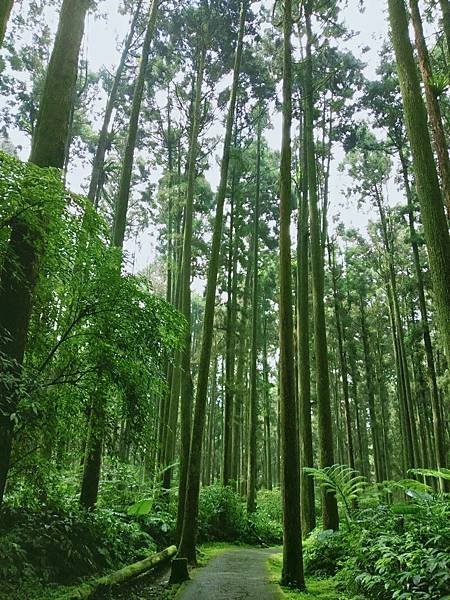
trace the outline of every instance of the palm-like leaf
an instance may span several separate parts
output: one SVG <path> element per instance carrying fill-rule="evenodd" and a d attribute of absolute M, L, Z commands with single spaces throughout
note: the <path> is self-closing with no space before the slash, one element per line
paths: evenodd
<path fill-rule="evenodd" d="M 365 477 L 361 475 L 354 469 L 346 465 L 335 464 L 331 466 L 322 468 L 304 467 L 304 472 L 316 479 L 325 490 L 333 493 L 343 502 L 348 523 L 350 523 L 350 508 L 353 501 L 357 499 L 367 485 Z"/>

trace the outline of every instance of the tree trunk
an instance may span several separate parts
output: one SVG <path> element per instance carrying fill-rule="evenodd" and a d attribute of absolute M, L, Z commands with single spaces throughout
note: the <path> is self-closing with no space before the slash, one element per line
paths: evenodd
<path fill-rule="evenodd" d="M 292 0 L 285 0 L 284 5 L 283 34 L 283 84 L 282 129 L 280 173 L 280 205 L 279 276 L 280 280 L 279 307 L 280 371 L 280 403 L 282 491 L 283 521 L 283 555 L 282 584 L 305 589 L 303 566 L 301 527 L 299 462 L 299 438 L 298 438 L 293 335 L 290 226 L 291 222 L 291 136 L 292 110 L 292 48 L 291 44 L 292 26 Z"/>
<path fill-rule="evenodd" d="M 267 469 L 266 476 L 266 486 L 268 490 L 272 490 L 273 481 L 272 466 L 271 428 L 271 424 L 270 395 L 269 391 L 270 387 L 269 380 L 269 369 L 267 351 L 267 319 L 265 314 L 264 316 L 263 348 L 263 366 L 264 388 L 264 405 L 265 409 L 264 413 L 265 433 L 265 456 Z"/>
<path fill-rule="evenodd" d="M 424 287 L 423 274 L 421 265 L 414 220 L 414 206 L 412 192 L 409 180 L 407 161 L 400 146 L 398 149 L 402 168 L 402 172 L 407 201 L 409 230 L 418 290 L 419 306 L 421 317 L 422 332 L 425 350 L 430 386 L 430 391 L 432 411 L 434 440 L 434 447 L 436 464 L 438 469 L 445 467 L 446 461 L 445 426 L 443 422 L 438 389 L 435 363 L 433 349 L 431 339 Z M 440 485 L 442 490 L 450 491 L 450 482 L 440 478 Z"/>
<path fill-rule="evenodd" d="M 191 421 L 193 389 L 191 367 L 191 292 L 193 208 L 196 176 L 196 165 L 198 153 L 198 138 L 200 126 L 203 81 L 206 52 L 206 48 L 203 43 L 199 53 L 196 75 L 195 91 L 188 166 L 188 176 L 186 198 L 183 243 L 181 273 L 181 311 L 186 320 L 186 332 L 183 349 L 181 353 L 181 401 L 180 424 L 181 432 L 178 509 L 177 516 L 177 540 L 180 539 L 183 521 L 187 476 L 191 437 Z"/>
<path fill-rule="evenodd" d="M 122 167 L 119 188 L 115 204 L 114 213 L 114 220 L 112 232 L 112 244 L 117 247 L 122 249 L 124 241 L 126 226 L 126 221 L 129 199 L 135 148 L 138 130 L 139 119 L 144 88 L 146 72 L 149 60 L 150 47 L 153 39 L 156 24 L 158 8 L 160 0 L 152 0 L 148 18 L 148 22 L 142 49 L 139 69 L 135 84 L 124 154 L 122 158 Z"/>
<path fill-rule="evenodd" d="M 102 127 L 100 133 L 94 158 L 89 189 L 87 196 L 96 207 L 100 191 L 100 184 L 102 177 L 106 152 L 108 144 L 108 132 L 112 114 L 116 104 L 118 91 L 125 67 L 129 52 L 134 36 L 139 15 L 141 10 L 142 0 L 139 0 L 134 13 L 129 32 L 126 39 L 122 52 L 120 61 L 117 67 L 116 72 L 105 110 Z"/>
<path fill-rule="evenodd" d="M 179 551 L 179 556 L 187 558 L 190 562 L 196 563 L 196 552 L 195 545 L 196 541 L 202 444 L 212 343 L 215 301 L 221 242 L 222 237 L 223 211 L 227 185 L 230 151 L 239 77 L 246 17 L 247 11 L 247 0 L 243 0 L 241 7 L 239 32 L 236 50 L 232 87 L 227 116 L 219 187 L 216 198 L 216 210 L 211 251 L 208 270 L 205 308 L 196 397 L 192 431 L 183 525 Z"/>
<path fill-rule="evenodd" d="M 332 466 L 334 462 L 333 449 L 333 437 L 331 413 L 328 359 L 324 303 L 324 268 L 321 241 L 321 232 L 318 209 L 316 163 L 313 128 L 313 112 L 312 59 L 311 54 L 312 36 L 311 25 L 312 1 L 308 0 L 305 6 L 305 13 L 307 37 L 306 52 L 306 60 L 304 76 L 305 98 L 305 125 L 307 144 L 308 180 L 309 197 L 312 279 L 316 373 L 320 450 L 320 467 Z M 339 518 L 336 498 L 334 494 L 328 491 L 322 490 L 322 500 L 323 522 L 324 529 L 339 529 Z"/>
<path fill-rule="evenodd" d="M 337 284 L 336 262 L 335 255 L 335 248 L 328 242 L 329 264 L 332 276 L 335 321 L 338 345 L 339 362 L 344 402 L 345 418 L 345 426 L 347 441 L 347 457 L 348 465 L 355 470 L 355 465 L 353 439 L 349 395 L 348 373 L 347 358 L 346 351 L 344 347 L 344 328 L 341 317 L 341 306 Z"/>
<path fill-rule="evenodd" d="M 77 77 L 79 52 L 84 31 L 84 23 L 89 4 L 87 0 L 74 3 L 70 0 L 64 0 L 61 9 L 58 28 L 52 53 L 48 67 L 29 161 L 41 167 L 63 167 L 71 113 Z M 0 352 L 5 358 L 5 368 L 14 382 L 20 375 L 20 369 L 23 361 L 32 307 L 33 294 L 38 280 L 40 259 L 45 249 L 48 218 L 43 207 L 38 226 L 33 228 L 19 218 L 12 223 L 8 249 L 2 267 L 0 294 L 0 331 L 5 332 L 0 341 Z M 16 381 L 13 391 L 4 383 L 0 389 L 0 474 L 0 505 L 3 498 L 10 462 L 13 434 L 13 423 L 9 417 L 15 411 L 20 400 L 17 392 L 18 386 Z"/>
<path fill-rule="evenodd" d="M 3 44 L 4 38 L 8 22 L 13 6 L 14 0 L 2 0 L 0 7 L 0 48 Z"/>
<path fill-rule="evenodd" d="M 417 189 L 420 205 L 425 238 L 428 250 L 431 276 L 440 331 L 444 344 L 447 360 L 450 361 L 450 240 L 441 194 L 427 124 L 427 116 L 423 101 L 411 43 L 409 37 L 406 9 L 403 0 L 388 0 L 392 40 L 395 52 L 404 109 L 406 128 L 411 146 Z"/>
<path fill-rule="evenodd" d="M 253 218 L 253 258 L 252 313 L 251 342 L 250 383 L 250 401 L 249 424 L 248 451 L 247 505 L 247 511 L 249 514 L 256 511 L 257 464 L 257 422 L 258 418 L 257 361 L 257 356 L 258 350 L 257 345 L 258 315 L 259 317 L 258 304 L 259 300 L 258 293 L 258 265 L 259 235 L 260 201 L 260 175 L 261 153 L 261 105 L 258 109 L 257 140 L 256 181 L 256 188 Z"/>
<path fill-rule="evenodd" d="M 418 0 L 409 0 L 412 20 L 415 35 L 416 47 L 419 60 L 419 67 L 424 85 L 426 104 L 431 126 L 441 179 L 443 195 L 447 210 L 448 217 L 450 220 L 450 164 L 448 146 L 443 125 L 439 102 L 436 93 L 433 88 L 432 81 L 433 76 L 430 58 L 425 40 Z"/>
<path fill-rule="evenodd" d="M 100 477 L 104 434 L 106 423 L 106 399 L 105 390 L 101 389 L 102 386 L 106 386 L 106 382 L 101 381 L 97 387 L 96 391 L 91 400 L 92 405 L 90 413 L 88 434 L 86 444 L 80 498 L 80 504 L 87 509 L 93 509 L 97 501 Z"/>
<path fill-rule="evenodd" d="M 449 60 L 450 58 L 450 0 L 439 0 L 441 8 L 442 16 L 442 20 L 444 33 L 446 40 L 448 55 Z"/>
<path fill-rule="evenodd" d="M 302 188 L 297 195 L 299 209 L 297 239 L 297 321 L 299 402 L 301 454 L 301 467 L 314 467 L 314 461 L 311 404 L 311 369 L 310 364 L 309 329 L 309 232 L 308 194 L 306 145 L 305 142 L 302 160 Z M 316 526 L 314 480 L 301 469 L 301 498 L 302 534 L 305 538 Z M 303 140 L 305 136 L 303 131 Z"/>

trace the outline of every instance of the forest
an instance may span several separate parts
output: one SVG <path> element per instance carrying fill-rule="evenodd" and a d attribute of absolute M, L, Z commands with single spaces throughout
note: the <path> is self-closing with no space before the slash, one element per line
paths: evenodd
<path fill-rule="evenodd" d="M 259 600 L 450 600 L 450 0 L 0 0 L 0 600 L 104 599 Z"/>

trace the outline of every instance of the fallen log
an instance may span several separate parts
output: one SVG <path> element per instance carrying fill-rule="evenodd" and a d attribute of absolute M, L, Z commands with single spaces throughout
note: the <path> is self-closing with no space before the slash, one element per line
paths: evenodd
<path fill-rule="evenodd" d="M 60 596 L 57 600 L 86 600 L 93 597 L 94 593 L 104 590 L 113 586 L 121 584 L 133 579 L 147 572 L 175 555 L 177 551 L 176 546 L 170 546 L 164 550 L 135 563 L 126 566 L 119 570 L 92 581 L 84 583 Z"/>

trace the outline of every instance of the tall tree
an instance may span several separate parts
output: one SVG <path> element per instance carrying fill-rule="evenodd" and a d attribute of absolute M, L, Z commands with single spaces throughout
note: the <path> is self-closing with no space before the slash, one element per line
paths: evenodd
<path fill-rule="evenodd" d="M 7 24 L 14 4 L 14 0 L 3 0 L 0 6 L 0 48 L 3 43 L 4 38 L 6 31 Z"/>
<path fill-rule="evenodd" d="M 403 101 L 406 127 L 411 147 L 425 238 L 427 246 L 437 315 L 447 358 L 450 362 L 450 238 L 442 201 L 442 197 L 427 125 L 427 116 L 422 96 L 412 48 L 408 32 L 408 22 L 404 0 L 388 0 L 392 40 L 395 52 L 400 85 Z"/>
<path fill-rule="evenodd" d="M 195 547 L 197 530 L 198 506 L 203 435 L 213 334 L 214 312 L 216 291 L 223 223 L 223 211 L 227 185 L 232 135 L 243 46 L 246 18 L 248 7 L 248 0 L 242 0 L 239 23 L 239 30 L 236 48 L 231 91 L 227 114 L 224 143 L 220 174 L 220 181 L 216 199 L 216 209 L 212 242 L 208 270 L 204 317 L 193 422 L 183 524 L 181 539 L 178 552 L 181 557 L 185 557 L 192 562 L 196 563 L 196 551 Z"/>
<path fill-rule="evenodd" d="M 426 103 L 432 131 L 434 144 L 441 178 L 444 200 L 446 204 L 448 216 L 450 220 L 450 164 L 448 146 L 443 125 L 440 107 L 435 88 L 433 85 L 433 74 L 430 57 L 426 43 L 418 0 L 409 0 L 410 9 L 415 36 L 416 47 L 419 60 L 419 65 L 424 86 Z"/>
<path fill-rule="evenodd" d="M 93 159 L 92 171 L 88 193 L 87 195 L 93 204 L 97 204 L 99 191 L 108 143 L 109 130 L 112 114 L 117 102 L 117 97 L 120 85 L 136 30 L 138 20 L 141 15 L 142 0 L 139 0 L 136 6 L 128 34 L 125 41 L 119 63 L 116 70 L 111 90 L 109 94 L 103 117 L 103 121 L 97 144 L 95 155 Z"/>
<path fill-rule="evenodd" d="M 258 409 L 258 375 L 257 371 L 258 337 L 258 305 L 259 301 L 258 290 L 258 267 L 260 200 L 261 153 L 261 105 L 258 105 L 257 110 L 258 114 L 257 119 L 256 180 L 256 186 L 253 217 L 253 239 L 252 258 L 253 262 L 252 301 L 251 342 L 250 383 L 249 437 L 248 442 L 248 466 L 247 489 L 247 513 L 253 513 L 256 509 L 257 463 L 257 431 Z"/>
<path fill-rule="evenodd" d="M 3 378 L 0 390 L 0 503 L 3 497 L 10 461 L 13 433 L 13 421 L 10 417 L 17 407 L 19 401 L 17 380 L 23 361 L 32 308 L 33 295 L 39 276 L 39 264 L 45 246 L 49 215 L 46 214 L 46 206 L 41 206 L 39 214 L 39 223 L 33 227 L 19 217 L 12 223 L 8 250 L 3 265 L 0 294 L 0 353 L 6 360 L 6 368 L 15 384 L 10 387 Z M 78 71 L 78 61 L 86 14 L 90 4 L 90 0 L 64 0 L 61 8 L 57 33 L 44 84 L 30 158 L 30 162 L 42 167 L 63 168 Z"/>
<path fill-rule="evenodd" d="M 291 223 L 291 136 L 292 110 L 292 1 L 286 0 L 283 4 L 284 11 L 283 20 L 283 70 L 282 125 L 280 174 L 280 234 L 279 249 L 280 253 L 279 272 L 280 289 L 279 306 L 280 364 L 280 410 L 282 473 L 283 539 L 283 556 L 282 583 L 302 589 L 305 585 L 304 579 L 301 531 L 299 460 L 299 443 L 297 423 L 296 383 L 294 356 L 293 333 L 290 227 Z"/>
<path fill-rule="evenodd" d="M 114 221 L 112 233 L 112 241 L 113 245 L 119 248 L 123 248 L 126 227 L 128 207 L 136 141 L 138 131 L 139 119 L 146 75 L 149 59 L 150 49 L 154 35 L 158 11 L 160 0 L 152 0 L 149 12 L 147 26 L 141 53 L 141 57 L 133 94 L 133 97 L 124 153 L 122 160 L 122 166 L 119 187 L 115 205 L 114 216 Z"/>
<path fill-rule="evenodd" d="M 181 535 L 182 528 L 190 447 L 192 400 L 193 391 L 192 386 L 191 361 L 191 288 L 193 207 L 196 172 L 196 164 L 198 152 L 198 139 L 200 124 L 202 100 L 202 86 L 204 73 L 206 48 L 200 37 L 199 40 L 198 60 L 196 68 L 196 74 L 195 93 L 188 165 L 188 174 L 186 200 L 184 215 L 184 228 L 181 271 L 181 309 L 187 324 L 185 341 L 181 357 L 181 433 L 179 491 L 179 496 L 177 522 L 177 534 Z"/>
<path fill-rule="evenodd" d="M 319 447 L 321 467 L 331 466 L 334 462 L 333 449 L 333 435 L 331 413 L 328 357 L 324 302 L 324 260 L 322 251 L 320 222 L 318 208 L 316 163 L 313 124 L 313 113 L 314 109 L 312 75 L 312 37 L 311 19 L 313 7 L 313 0 L 307 0 L 305 7 L 305 16 L 307 40 L 306 47 L 306 58 L 304 74 L 305 116 L 305 129 L 308 177 L 308 184 L 310 219 L 310 232 L 314 330 L 314 339 L 316 370 L 316 387 L 318 407 L 318 413 L 320 448 Z M 332 493 L 323 489 L 322 497 L 323 525 L 325 529 L 338 529 L 339 519 L 336 496 Z"/>

